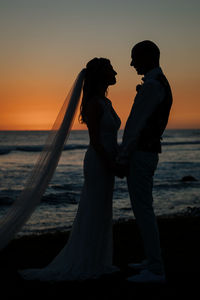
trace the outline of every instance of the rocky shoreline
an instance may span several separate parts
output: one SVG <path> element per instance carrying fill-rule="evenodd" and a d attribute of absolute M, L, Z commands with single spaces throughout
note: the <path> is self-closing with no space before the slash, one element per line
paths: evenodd
<path fill-rule="evenodd" d="M 50 233 L 41 235 L 26 236 L 13 240 L 0 254 L 0 273 L 2 288 L 6 292 L 9 297 L 15 297 L 26 298 L 39 295 L 45 299 L 49 298 L 62 299 L 64 294 L 71 295 L 75 298 L 85 297 L 88 299 L 137 299 L 142 296 L 154 297 L 156 299 L 168 299 L 172 297 L 190 296 L 190 299 L 195 299 L 199 284 L 200 272 L 200 225 L 199 208 L 193 209 L 188 209 L 188 214 L 176 216 L 163 216 L 157 218 L 160 232 L 161 246 L 166 270 L 167 284 L 162 286 L 154 285 L 142 285 L 129 284 L 125 279 L 134 272 L 128 268 L 128 263 L 133 262 L 138 262 L 144 258 L 143 249 L 139 232 L 135 220 L 121 220 L 113 225 L 113 239 L 114 249 L 113 256 L 114 264 L 120 268 L 120 272 L 113 275 L 105 276 L 97 280 L 88 280 L 84 282 L 68 282 L 52 284 L 48 283 L 32 282 L 27 282 L 21 279 L 18 275 L 17 270 L 25 268 L 41 268 L 50 262 L 66 243 L 69 236 L 69 231 L 65 232 Z"/>

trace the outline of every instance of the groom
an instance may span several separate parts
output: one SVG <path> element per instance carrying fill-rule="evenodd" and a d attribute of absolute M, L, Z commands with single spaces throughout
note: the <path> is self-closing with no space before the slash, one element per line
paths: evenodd
<path fill-rule="evenodd" d="M 120 152 L 117 161 L 118 167 L 122 170 L 127 170 L 127 181 L 130 198 L 133 210 L 143 241 L 146 258 L 141 264 L 131 264 L 130 266 L 141 271 L 139 274 L 128 278 L 129 282 L 165 282 L 165 277 L 164 268 L 161 253 L 158 228 L 153 208 L 153 200 L 152 193 L 154 173 L 157 167 L 158 161 L 158 153 L 161 153 L 161 143 L 162 135 L 166 127 L 172 103 L 172 96 L 170 86 L 159 65 L 160 51 L 156 44 L 148 40 L 138 43 L 133 47 L 131 55 L 131 66 L 135 68 L 138 75 L 145 75 L 142 79 L 143 84 L 136 86 L 137 93 L 128 119 L 125 128 Z"/>

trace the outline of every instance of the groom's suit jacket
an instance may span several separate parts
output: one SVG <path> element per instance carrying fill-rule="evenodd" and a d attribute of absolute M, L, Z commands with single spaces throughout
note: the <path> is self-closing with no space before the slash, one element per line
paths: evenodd
<path fill-rule="evenodd" d="M 158 67 L 148 72 L 142 80 L 145 82 L 141 85 L 137 87 L 137 94 L 125 127 L 121 148 L 120 158 L 128 158 L 134 150 L 138 150 L 152 152 L 161 153 L 161 143 L 162 135 L 167 125 L 170 111 L 172 103 L 172 95 L 170 86 L 160 67 Z"/>

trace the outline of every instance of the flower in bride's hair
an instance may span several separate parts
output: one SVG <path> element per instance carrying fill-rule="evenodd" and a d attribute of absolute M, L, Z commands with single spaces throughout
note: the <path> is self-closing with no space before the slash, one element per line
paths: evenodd
<path fill-rule="evenodd" d="M 139 84 L 136 86 L 136 91 L 139 92 L 142 86 L 143 85 Z"/>

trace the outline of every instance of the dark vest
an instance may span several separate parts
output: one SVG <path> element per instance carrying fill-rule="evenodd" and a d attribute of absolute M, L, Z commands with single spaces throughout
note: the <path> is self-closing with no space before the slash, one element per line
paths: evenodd
<path fill-rule="evenodd" d="M 172 94 L 170 86 L 164 74 L 159 74 L 156 79 L 157 80 L 164 86 L 165 90 L 165 96 L 164 100 L 160 103 L 152 114 L 148 119 L 145 126 L 141 132 L 137 141 L 137 149 L 143 151 L 161 153 L 161 142 L 163 133 L 167 125 L 172 104 L 173 98 L 172 99 Z"/>

